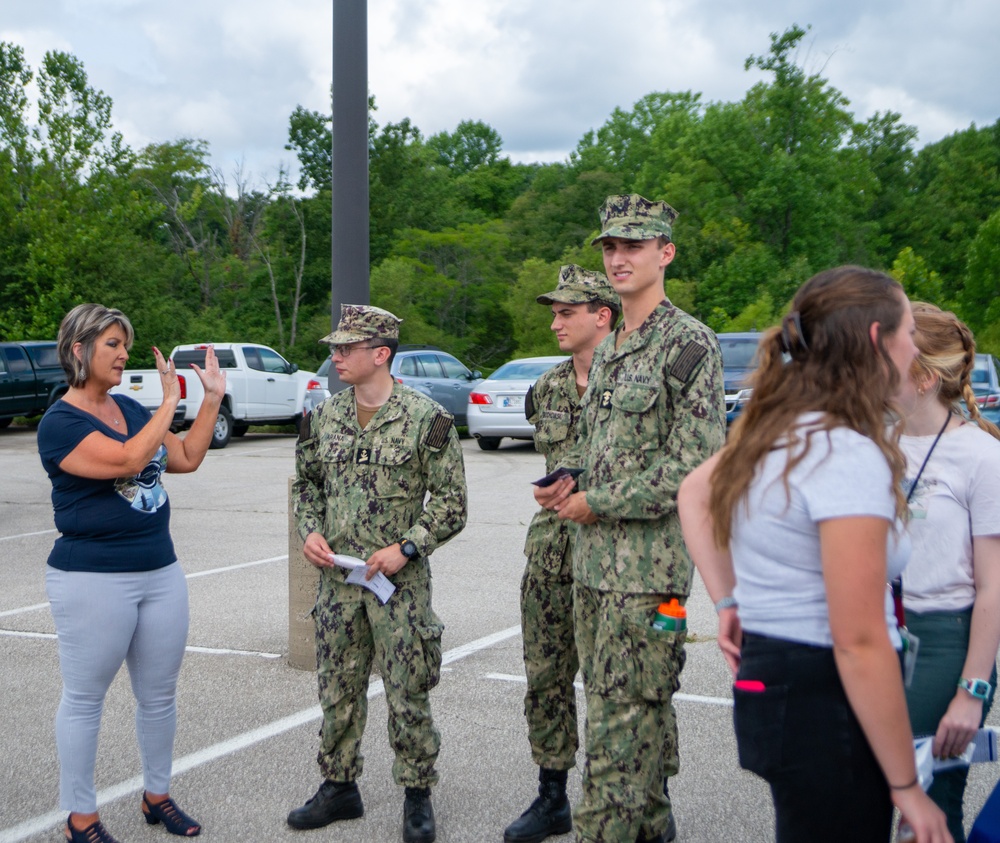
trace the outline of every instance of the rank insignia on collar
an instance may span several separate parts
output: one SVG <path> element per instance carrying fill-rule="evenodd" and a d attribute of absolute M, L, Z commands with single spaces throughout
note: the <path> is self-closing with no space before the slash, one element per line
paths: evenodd
<path fill-rule="evenodd" d="M 611 407 L 613 391 L 607 389 L 601 392 L 599 407 L 602 409 L 607 409 Z"/>
<path fill-rule="evenodd" d="M 356 453 L 356 463 L 360 465 L 367 465 L 371 463 L 371 452 L 369 448 L 359 448 Z"/>

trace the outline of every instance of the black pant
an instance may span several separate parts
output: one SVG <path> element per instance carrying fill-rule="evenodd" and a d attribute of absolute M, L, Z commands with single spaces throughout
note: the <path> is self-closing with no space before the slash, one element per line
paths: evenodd
<path fill-rule="evenodd" d="M 836 841 L 886 843 L 891 835 L 892 806 L 887 783 L 844 692 L 831 649 L 745 633 L 738 680 L 755 680 L 764 684 L 764 691 L 734 688 L 734 722 L 741 766 L 762 777 L 770 785 L 776 814 L 776 840 L 780 843 Z"/>

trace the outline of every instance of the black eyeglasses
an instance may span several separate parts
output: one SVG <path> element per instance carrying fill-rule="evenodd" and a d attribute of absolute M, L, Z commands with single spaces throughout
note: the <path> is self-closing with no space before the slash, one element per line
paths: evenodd
<path fill-rule="evenodd" d="M 331 357 L 334 352 L 338 354 L 343 358 L 348 358 L 354 350 L 365 349 L 375 349 L 385 347 L 384 345 L 370 345 L 366 346 L 350 344 L 331 345 Z"/>

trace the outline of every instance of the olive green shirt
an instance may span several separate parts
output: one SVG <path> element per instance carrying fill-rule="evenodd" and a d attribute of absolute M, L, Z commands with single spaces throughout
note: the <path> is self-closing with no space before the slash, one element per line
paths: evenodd
<path fill-rule="evenodd" d="M 526 416 L 535 427 L 534 439 L 536 450 L 545 456 L 546 474 L 561 466 L 576 467 L 566 461 L 576 442 L 576 428 L 581 408 L 581 398 L 577 390 L 575 369 L 572 358 L 558 364 L 543 374 L 529 391 L 526 401 Z M 576 530 L 576 524 L 558 518 L 556 513 L 543 508 L 536 513 L 529 526 L 524 552 L 529 559 L 540 564 L 543 569 L 559 572 L 570 537 Z"/>
<path fill-rule="evenodd" d="M 389 398 L 363 429 L 357 420 L 353 387 L 346 389 L 323 402 L 304 419 L 296 453 L 296 478 L 293 484 L 293 506 L 297 529 L 303 540 L 313 531 L 322 534 L 334 552 L 366 559 L 377 550 L 407 538 L 415 542 L 419 556 L 391 578 L 397 581 L 420 575 L 434 549 L 464 529 L 467 517 L 467 493 L 462 450 L 451 415 L 429 397 L 396 383 Z"/>
<path fill-rule="evenodd" d="M 682 537 L 675 499 L 682 479 L 723 445 L 725 434 L 723 367 L 718 341 L 711 330 L 664 299 L 642 325 L 628 335 L 616 351 L 614 333 L 596 348 L 579 423 L 576 452 L 568 457 L 586 471 L 578 480 L 591 510 L 599 517 L 595 525 L 581 525 L 573 543 L 574 580 L 594 589 L 617 592 L 686 595 L 691 591 L 692 565 Z"/>

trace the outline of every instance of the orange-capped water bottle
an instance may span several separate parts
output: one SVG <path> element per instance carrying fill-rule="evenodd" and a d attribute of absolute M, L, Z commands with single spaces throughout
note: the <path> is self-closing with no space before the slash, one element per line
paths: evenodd
<path fill-rule="evenodd" d="M 660 603 L 657 616 L 653 623 L 653 627 L 660 630 L 678 632 L 686 630 L 686 608 L 680 604 L 677 598 L 673 598 L 668 602 Z"/>

